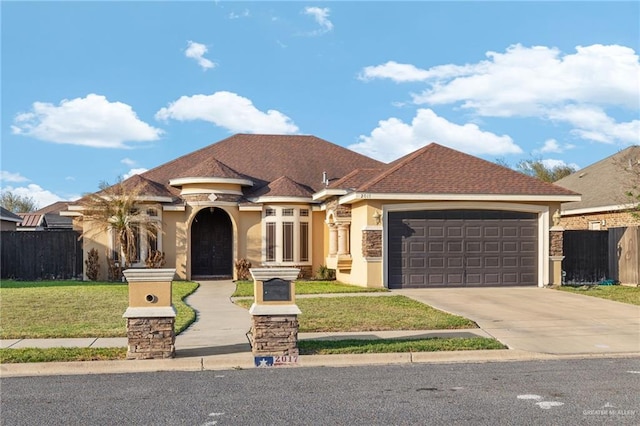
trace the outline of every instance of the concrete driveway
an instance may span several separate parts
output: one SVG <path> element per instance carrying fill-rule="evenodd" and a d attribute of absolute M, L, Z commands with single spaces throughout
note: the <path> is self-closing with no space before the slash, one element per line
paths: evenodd
<path fill-rule="evenodd" d="M 549 354 L 577 354 L 640 353 L 640 306 L 605 300 L 589 296 L 567 293 L 551 289 L 537 288 L 513 287 L 509 288 L 410 289 L 393 291 L 444 311 L 463 316 L 474 321 L 485 331 L 512 349 Z"/>

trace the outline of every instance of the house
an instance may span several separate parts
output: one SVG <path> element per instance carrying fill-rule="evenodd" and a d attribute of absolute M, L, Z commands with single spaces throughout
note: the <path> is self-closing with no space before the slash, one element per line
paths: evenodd
<path fill-rule="evenodd" d="M 65 216 L 61 216 L 60 212 L 67 209 L 70 203 L 70 202 L 60 201 L 47 206 L 33 212 L 17 214 L 22 218 L 22 223 L 17 226 L 17 231 L 69 230 L 73 229 L 73 221 L 71 217 Z"/>
<path fill-rule="evenodd" d="M 579 201 L 567 202 L 562 205 L 561 214 L 561 225 L 567 230 L 605 230 L 610 228 L 640 225 L 640 221 L 633 216 L 629 210 L 638 203 L 625 194 L 636 186 L 640 186 L 640 146 L 632 146 L 580 170 L 554 183 L 559 186 L 580 193 L 583 198 Z"/>
<path fill-rule="evenodd" d="M 22 218 L 16 214 L 3 207 L 0 207 L 0 231 L 15 231 L 17 224 L 22 223 Z"/>
<path fill-rule="evenodd" d="M 162 232 L 150 239 L 140 230 L 138 249 L 139 266 L 152 248 L 164 251 L 168 267 L 174 267 L 180 279 L 196 279 L 234 276 L 234 262 L 245 258 L 255 267 L 296 266 L 309 277 L 323 265 L 336 271 L 337 280 L 361 286 L 398 288 L 409 287 L 456 286 L 545 285 L 559 282 L 561 270 L 561 233 L 556 233 L 550 223 L 563 202 L 580 201 L 579 194 L 432 142 L 388 165 L 314 136 L 237 134 L 123 181 L 123 185 L 140 191 L 140 207 L 162 222 Z M 95 247 L 102 258 L 101 268 L 107 268 L 103 257 L 113 250 L 113 236 L 97 232 L 92 235 L 93 223 L 85 222 L 84 254 Z M 64 213 L 82 220 L 82 207 L 79 202 Z"/>

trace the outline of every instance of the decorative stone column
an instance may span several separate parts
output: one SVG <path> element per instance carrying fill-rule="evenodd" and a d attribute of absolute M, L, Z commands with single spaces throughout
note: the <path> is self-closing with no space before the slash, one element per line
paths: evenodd
<path fill-rule="evenodd" d="M 299 268 L 251 268 L 250 271 L 254 280 L 254 302 L 249 311 L 252 316 L 251 337 L 251 344 L 256 367 L 289 365 L 297 363 L 299 354 L 297 345 L 299 324 L 297 317 L 301 312 L 295 303 L 295 280 L 298 276 Z"/>
<path fill-rule="evenodd" d="M 127 359 L 146 359 L 173 358 L 175 354 L 175 333 L 174 328 L 176 312 L 172 302 L 172 281 L 175 275 L 175 269 L 126 269 L 123 273 L 128 282 L 129 294 L 129 306 L 123 315 L 127 320 L 127 332 L 128 344 Z"/>
<path fill-rule="evenodd" d="M 329 256 L 336 256 L 338 251 L 338 229 L 335 223 L 328 223 L 329 231 Z"/>
<path fill-rule="evenodd" d="M 557 211 L 553 216 L 554 225 L 550 229 L 549 234 L 550 248 L 549 252 L 550 256 L 551 285 L 558 286 L 563 285 L 563 278 L 562 261 L 564 260 L 563 249 L 563 238 L 564 228 L 560 224 L 560 216 L 559 211 Z"/>
<path fill-rule="evenodd" d="M 349 247 L 349 223 L 337 223 L 338 233 L 338 250 L 337 252 L 338 256 L 348 255 L 350 254 Z"/>

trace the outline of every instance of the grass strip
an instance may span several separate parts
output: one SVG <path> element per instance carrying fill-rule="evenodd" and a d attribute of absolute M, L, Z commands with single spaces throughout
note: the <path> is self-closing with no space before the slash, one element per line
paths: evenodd
<path fill-rule="evenodd" d="M 0 349 L 0 363 L 23 363 L 46 362 L 88 361 L 115 360 L 126 359 L 127 348 L 18 348 L 16 349 Z"/>
<path fill-rule="evenodd" d="M 417 330 L 456 329 L 478 328 L 474 322 L 462 317 L 443 312 L 404 296 L 388 296 L 382 297 L 360 296 L 350 297 L 312 298 L 297 299 L 296 304 L 303 313 L 298 316 L 300 332 L 332 332 L 365 331 Z M 237 304 L 247 309 L 252 305 L 252 300 L 237 300 Z"/>
<path fill-rule="evenodd" d="M 126 337 L 126 321 L 122 316 L 128 305 L 128 287 L 126 283 L 62 281 L 26 282 L 22 281 L 2 281 L 0 289 L 0 339 L 39 338 Z M 195 311 L 182 300 L 197 289 L 199 284 L 194 282 L 175 281 L 173 285 L 172 301 L 177 312 L 175 327 L 177 333 L 182 331 L 196 319 Z"/>
<path fill-rule="evenodd" d="M 346 284 L 336 281 L 302 281 L 295 281 L 296 294 L 300 295 L 305 294 L 326 294 L 351 293 L 389 292 L 383 288 L 370 288 L 357 286 Z M 236 289 L 232 297 L 254 297 L 254 285 L 253 281 L 236 281 Z"/>
<path fill-rule="evenodd" d="M 568 286 L 562 286 L 557 288 L 558 290 L 577 294 L 581 294 L 600 298 L 635 305 L 640 305 L 640 287 L 634 287 L 618 285 L 609 286 L 595 285 L 587 285 L 578 287 Z"/>
<path fill-rule="evenodd" d="M 360 354 L 377 353 L 435 352 L 440 351 L 486 350 L 503 349 L 508 348 L 495 339 L 481 337 L 471 338 L 439 338 L 417 339 L 395 339 L 361 340 L 354 339 L 333 341 L 327 340 L 303 340 L 298 343 L 300 355 Z"/>

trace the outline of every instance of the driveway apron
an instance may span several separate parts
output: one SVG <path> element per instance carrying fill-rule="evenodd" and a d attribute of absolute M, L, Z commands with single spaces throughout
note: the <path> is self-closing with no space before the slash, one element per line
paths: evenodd
<path fill-rule="evenodd" d="M 629 353 L 640 352 L 640 306 L 638 306 L 544 288 L 513 287 L 507 288 L 407 289 L 394 291 L 443 311 L 463 316 L 474 321 L 486 332 L 512 349 L 549 354 L 584 354 Z"/>
<path fill-rule="evenodd" d="M 221 354 L 228 354 L 242 352 L 250 352 L 251 348 L 246 335 L 251 326 L 251 318 L 247 310 L 232 303 L 230 297 L 235 290 L 235 283 L 229 280 L 221 281 L 199 281 L 200 287 L 191 295 L 187 297 L 186 302 L 197 311 L 197 319 L 188 329 L 176 337 L 176 352 L 178 356 L 201 356 Z"/>

